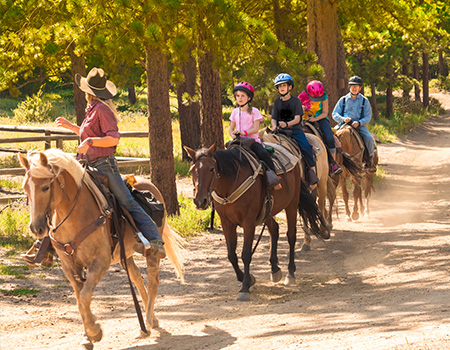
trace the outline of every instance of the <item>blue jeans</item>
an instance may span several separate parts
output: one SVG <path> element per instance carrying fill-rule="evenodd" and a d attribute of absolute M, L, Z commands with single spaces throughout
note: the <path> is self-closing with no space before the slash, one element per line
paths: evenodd
<path fill-rule="evenodd" d="M 306 162 L 309 167 L 315 167 L 315 163 L 314 159 L 312 146 L 309 143 L 303 131 L 298 129 L 293 129 L 292 138 L 294 138 L 300 148 L 302 154 L 305 158 Z"/>
<path fill-rule="evenodd" d="M 329 120 L 325 118 L 322 119 L 317 121 L 322 132 L 324 137 L 324 142 L 330 151 L 330 153 L 336 153 L 336 148 L 334 139 L 334 135 L 331 128 Z"/>
<path fill-rule="evenodd" d="M 93 167 L 105 173 L 109 180 L 109 187 L 111 191 L 116 197 L 121 206 L 125 208 L 131 215 L 137 227 L 149 241 L 163 241 L 157 226 L 152 219 L 133 198 L 118 170 L 117 161 L 113 155 L 108 157 L 102 158 L 92 163 Z"/>
<path fill-rule="evenodd" d="M 373 156 L 374 154 L 374 141 L 372 136 L 370 132 L 366 126 L 360 126 L 360 135 L 361 135 L 368 150 L 370 156 Z"/>

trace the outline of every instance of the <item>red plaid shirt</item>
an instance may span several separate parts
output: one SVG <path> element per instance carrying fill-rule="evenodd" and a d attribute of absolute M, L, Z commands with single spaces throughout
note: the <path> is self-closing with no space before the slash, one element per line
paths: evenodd
<path fill-rule="evenodd" d="M 112 111 L 106 105 L 99 101 L 95 100 L 90 103 L 86 109 L 86 116 L 80 127 L 80 136 L 81 142 L 90 137 L 99 137 L 110 136 L 116 138 L 120 138 L 117 122 Z M 88 149 L 87 153 L 91 161 L 101 158 L 110 156 L 115 154 L 116 150 L 116 146 L 108 147 L 97 147 L 93 146 Z M 77 159 L 84 159 L 85 155 L 78 154 Z"/>

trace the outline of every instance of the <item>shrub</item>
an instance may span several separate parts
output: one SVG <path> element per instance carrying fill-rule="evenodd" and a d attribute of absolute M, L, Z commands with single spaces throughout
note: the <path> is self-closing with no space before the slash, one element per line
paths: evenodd
<path fill-rule="evenodd" d="M 20 103 L 17 108 L 13 110 L 14 117 L 20 122 L 25 123 L 34 123 L 47 122 L 54 119 L 52 113 L 52 104 L 49 102 L 45 102 L 42 98 L 42 89 L 37 94 L 33 94 L 31 97 L 27 96 L 26 100 Z"/>

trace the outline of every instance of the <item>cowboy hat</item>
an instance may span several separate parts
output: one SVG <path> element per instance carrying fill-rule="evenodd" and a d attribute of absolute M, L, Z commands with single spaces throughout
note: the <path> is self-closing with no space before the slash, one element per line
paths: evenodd
<path fill-rule="evenodd" d="M 77 73 L 75 76 L 75 80 L 77 84 L 82 91 L 98 97 L 104 100 L 110 99 L 117 94 L 117 89 L 114 83 L 106 79 L 103 69 L 99 68 L 92 68 L 89 72 L 86 78 Z"/>

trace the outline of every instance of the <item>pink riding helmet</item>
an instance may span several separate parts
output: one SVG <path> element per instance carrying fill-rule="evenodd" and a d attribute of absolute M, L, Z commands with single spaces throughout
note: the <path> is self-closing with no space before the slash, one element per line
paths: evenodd
<path fill-rule="evenodd" d="M 251 99 L 253 99 L 254 95 L 254 89 L 252 86 L 252 85 L 245 81 L 243 81 L 236 84 L 233 90 L 233 94 L 237 91 L 242 91 L 246 93 L 250 98 Z"/>
<path fill-rule="evenodd" d="M 304 91 L 302 91 L 298 96 L 298 97 L 301 101 L 302 105 L 304 106 L 306 110 L 309 110 L 311 107 L 310 101 L 311 102 L 310 98 L 306 92 Z"/>
<path fill-rule="evenodd" d="M 309 96 L 312 101 L 320 101 L 324 100 L 325 95 L 325 91 L 323 85 L 320 81 L 314 80 L 307 84 L 306 90 Z"/>

